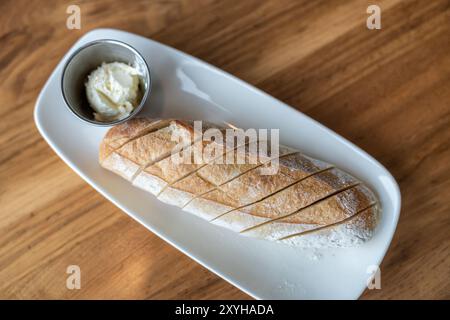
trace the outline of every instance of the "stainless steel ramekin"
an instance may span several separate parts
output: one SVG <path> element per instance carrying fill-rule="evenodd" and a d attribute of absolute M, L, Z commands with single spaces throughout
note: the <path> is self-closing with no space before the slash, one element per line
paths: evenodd
<path fill-rule="evenodd" d="M 112 126 L 126 121 L 138 114 L 143 107 L 148 96 L 151 90 L 151 76 L 149 66 L 141 54 L 135 49 L 129 45 L 120 41 L 107 39 L 103 39 L 87 43 L 75 51 L 68 59 L 64 66 L 61 79 L 61 86 L 62 94 L 67 106 L 72 113 L 80 119 L 94 125 L 101 126 Z M 94 111 L 89 104 L 86 95 L 85 84 L 87 80 L 87 76 L 95 69 L 100 66 L 103 62 L 122 62 L 132 66 L 138 70 L 141 74 L 139 86 L 142 94 L 142 98 L 138 106 L 126 117 L 122 119 L 109 122 L 95 120 L 94 115 Z"/>

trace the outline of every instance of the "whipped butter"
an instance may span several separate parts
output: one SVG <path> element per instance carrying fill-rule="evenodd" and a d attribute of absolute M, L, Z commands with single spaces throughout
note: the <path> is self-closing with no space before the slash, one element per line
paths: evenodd
<path fill-rule="evenodd" d="M 111 121 L 123 119 L 129 115 L 140 102 L 141 96 L 139 85 L 141 74 L 134 68 L 124 63 L 118 62 L 104 63 L 96 69 L 88 76 L 88 80 L 85 85 L 88 102 L 94 111 L 94 116 L 97 121 Z"/>

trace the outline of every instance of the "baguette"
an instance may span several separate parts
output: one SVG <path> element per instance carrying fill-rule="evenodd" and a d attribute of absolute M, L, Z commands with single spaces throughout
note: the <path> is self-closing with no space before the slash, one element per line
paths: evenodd
<path fill-rule="evenodd" d="M 196 132 L 192 122 L 176 120 L 157 120 L 137 118 L 110 129 L 102 141 L 99 150 L 99 161 L 101 166 L 125 178 L 134 185 L 151 193 L 163 202 L 177 206 L 216 225 L 227 228 L 246 236 L 269 240 L 291 245 L 305 247 L 336 246 L 354 246 L 371 238 L 379 218 L 379 204 L 372 191 L 351 175 L 325 162 L 311 158 L 291 148 L 280 146 L 279 152 L 262 156 L 255 152 L 260 144 L 267 141 L 219 141 L 202 138 L 201 134 L 215 126 L 209 123 L 200 132 Z M 173 156 L 192 155 L 208 147 L 215 151 L 207 157 L 192 163 L 175 163 Z M 278 171 L 272 175 L 262 174 L 272 167 L 274 160 L 278 161 Z M 222 159 L 234 159 L 233 164 L 224 164 Z M 216 127 L 223 135 L 225 128 Z"/>

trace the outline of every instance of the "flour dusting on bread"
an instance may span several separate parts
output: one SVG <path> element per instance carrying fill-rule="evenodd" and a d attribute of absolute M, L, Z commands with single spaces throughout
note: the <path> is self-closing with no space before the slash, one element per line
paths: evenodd
<path fill-rule="evenodd" d="M 294 149 L 281 145 L 278 150 L 269 150 L 268 154 L 255 153 L 266 141 L 257 141 L 240 140 L 240 145 L 205 138 L 205 133 L 212 129 L 216 130 L 217 136 L 224 135 L 227 129 L 209 123 L 199 130 L 192 121 L 137 118 L 110 129 L 104 138 L 99 149 L 99 159 L 101 166 L 119 175 L 134 185 L 156 196 L 160 201 L 177 206 L 216 225 L 232 230 L 243 236 L 275 241 L 285 244 L 304 248 L 343 247 L 359 245 L 369 240 L 373 235 L 381 211 L 377 199 L 371 190 L 356 178 L 326 162 L 309 157 Z M 215 151 L 208 157 L 204 157 L 200 160 L 181 163 L 175 159 L 188 159 L 208 148 Z M 223 163 L 217 159 L 245 159 L 243 163 L 237 161 Z M 276 171 L 268 175 L 266 170 L 277 163 Z"/>

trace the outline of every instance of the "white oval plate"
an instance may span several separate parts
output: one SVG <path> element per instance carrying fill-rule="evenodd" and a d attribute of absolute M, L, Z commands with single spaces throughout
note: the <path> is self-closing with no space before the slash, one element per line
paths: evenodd
<path fill-rule="evenodd" d="M 137 221 L 196 261 L 250 295 L 260 299 L 356 299 L 363 293 L 373 265 L 380 264 L 389 246 L 398 221 L 400 209 L 400 195 L 397 183 L 388 171 L 372 157 L 342 137 L 305 115 L 229 74 L 193 57 L 149 39 L 121 31 L 109 29 L 97 29 L 86 34 L 75 44 L 58 65 L 41 91 L 35 107 L 35 122 L 41 134 L 58 155 L 76 172 L 99 192 Z M 225 121 L 243 128 L 279 128 L 281 143 L 296 148 L 314 157 L 333 163 L 364 181 L 378 193 L 382 208 L 382 218 L 372 240 L 357 248 L 313 249 L 299 249 L 267 241 L 248 238 L 208 223 L 175 207 L 163 204 L 151 195 L 134 187 L 118 176 L 101 168 L 98 163 L 98 150 L 99 144 L 107 129 L 86 124 L 71 114 L 64 104 L 60 88 L 60 78 L 63 65 L 69 54 L 86 42 L 105 38 L 123 41 L 135 47 L 146 59 L 152 71 L 153 89 L 142 114 L 157 117 L 173 117 L 183 119 L 200 119 L 220 122 Z"/>

